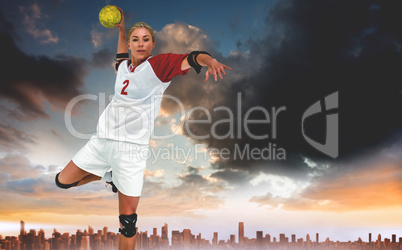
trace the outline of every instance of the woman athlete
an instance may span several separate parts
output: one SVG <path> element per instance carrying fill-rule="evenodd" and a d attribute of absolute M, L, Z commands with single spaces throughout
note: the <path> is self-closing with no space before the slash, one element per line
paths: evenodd
<path fill-rule="evenodd" d="M 205 80 L 206 82 L 211 74 L 217 82 L 218 77 L 222 79 L 226 69 L 232 69 L 212 58 L 208 53 L 201 51 L 194 51 L 188 54 L 162 54 L 155 56 L 151 56 L 151 52 L 155 45 L 155 37 L 154 32 L 150 26 L 142 22 L 134 24 L 129 30 L 126 37 L 123 11 L 120 9 L 122 16 L 121 22 L 115 25 L 119 31 L 117 53 L 115 91 L 113 98 L 102 114 L 99 119 L 96 133 L 55 178 L 57 186 L 65 189 L 86 184 L 93 181 L 103 180 L 112 185 L 114 191 L 118 193 L 120 230 L 119 249 L 134 249 L 137 217 L 136 212 L 142 189 L 146 159 L 141 157 L 143 150 L 148 150 L 150 137 L 154 128 L 154 121 L 159 111 L 162 95 L 169 85 L 173 77 L 186 74 L 192 66 L 199 73 L 202 65 L 208 67 Z M 131 50 L 131 59 L 127 52 Z"/>

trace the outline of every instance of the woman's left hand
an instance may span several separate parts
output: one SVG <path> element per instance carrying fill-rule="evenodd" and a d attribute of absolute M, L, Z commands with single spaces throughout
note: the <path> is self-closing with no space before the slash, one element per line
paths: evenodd
<path fill-rule="evenodd" d="M 220 79 L 224 79 L 223 78 L 222 74 L 226 76 L 225 69 L 231 70 L 231 68 L 217 61 L 216 59 L 212 58 L 208 61 L 207 65 L 208 67 L 206 74 L 205 82 L 208 80 L 210 75 L 212 75 L 214 76 L 214 80 L 217 81 L 219 75 Z"/>
<path fill-rule="evenodd" d="M 121 19 L 120 23 L 116 24 L 115 27 L 117 27 L 119 30 L 124 32 L 125 34 L 125 28 L 124 17 L 123 10 L 117 6 L 115 4 L 115 7 L 117 7 L 121 13 Z"/>

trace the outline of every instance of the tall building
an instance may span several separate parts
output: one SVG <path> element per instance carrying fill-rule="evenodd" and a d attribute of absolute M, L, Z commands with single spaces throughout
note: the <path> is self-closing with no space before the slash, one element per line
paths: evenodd
<path fill-rule="evenodd" d="M 257 231 L 256 234 L 256 242 L 258 247 L 261 248 L 263 245 L 263 231 Z"/>
<path fill-rule="evenodd" d="M 319 233 L 316 233 L 316 243 L 319 243 Z"/>
<path fill-rule="evenodd" d="M 296 243 L 296 235 L 294 234 L 291 235 L 292 243 Z"/>
<path fill-rule="evenodd" d="M 172 247 L 180 247 L 182 244 L 182 234 L 177 230 L 172 230 Z"/>
<path fill-rule="evenodd" d="M 373 234 L 369 233 L 369 242 L 367 243 L 371 243 L 372 241 L 372 235 Z"/>
<path fill-rule="evenodd" d="M 26 235 L 25 234 L 25 222 L 21 220 L 20 223 L 20 236 Z"/>
<path fill-rule="evenodd" d="M 279 240 L 280 244 L 287 244 L 288 243 L 288 239 L 285 234 L 281 234 L 280 235 L 279 234 L 280 238 Z"/>
<path fill-rule="evenodd" d="M 183 244 L 185 248 L 190 248 L 191 246 L 191 240 L 192 236 L 191 231 L 190 229 L 184 229 L 183 232 Z"/>
<path fill-rule="evenodd" d="M 168 231 L 168 225 L 165 223 L 163 227 L 161 229 L 161 238 L 160 243 L 159 243 L 161 247 L 167 247 L 169 246 Z"/>
<path fill-rule="evenodd" d="M 82 237 L 81 240 L 81 248 L 79 249 L 86 250 L 90 250 L 90 239 L 89 235 L 86 235 Z"/>
<path fill-rule="evenodd" d="M 141 233 L 139 238 L 141 238 L 141 245 L 140 249 L 148 249 L 149 247 L 149 243 L 148 232 L 146 231 L 142 233 Z"/>
<path fill-rule="evenodd" d="M 108 227 L 104 227 L 103 229 L 103 233 L 104 241 L 107 241 L 108 237 L 107 239 Z"/>
<path fill-rule="evenodd" d="M 230 236 L 230 242 L 231 244 L 235 244 L 235 235 L 233 234 L 231 235 Z"/>
<path fill-rule="evenodd" d="M 161 230 L 162 234 L 161 236 L 162 240 L 168 240 L 168 225 L 165 223 Z"/>
<path fill-rule="evenodd" d="M 269 243 L 271 242 L 271 239 L 270 234 L 266 234 L 265 237 L 266 242 Z"/>
<path fill-rule="evenodd" d="M 244 242 L 244 222 L 239 222 L 239 229 L 238 227 L 239 233 L 238 235 L 239 239 L 239 245 L 242 245 Z"/>
<path fill-rule="evenodd" d="M 214 235 L 212 240 L 212 244 L 213 246 L 217 246 L 218 244 L 218 232 L 214 232 L 213 235 Z"/>
<path fill-rule="evenodd" d="M 43 229 L 40 229 L 39 233 L 38 234 L 38 241 L 39 245 L 43 245 L 45 241 L 45 233 Z"/>

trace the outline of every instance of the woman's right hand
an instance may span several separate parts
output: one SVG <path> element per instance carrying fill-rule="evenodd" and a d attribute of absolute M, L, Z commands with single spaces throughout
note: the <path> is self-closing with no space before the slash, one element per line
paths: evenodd
<path fill-rule="evenodd" d="M 116 24 L 115 27 L 116 27 L 121 31 L 125 32 L 125 28 L 124 17 L 123 10 L 117 6 L 115 4 L 115 7 L 117 7 L 121 13 L 121 19 L 120 23 Z"/>

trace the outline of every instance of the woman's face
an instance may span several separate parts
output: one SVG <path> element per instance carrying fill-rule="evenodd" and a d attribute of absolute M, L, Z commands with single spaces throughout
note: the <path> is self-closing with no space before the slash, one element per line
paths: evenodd
<path fill-rule="evenodd" d="M 133 30 L 130 36 L 130 41 L 129 39 L 128 47 L 131 52 L 132 56 L 137 60 L 142 61 L 148 58 L 151 54 L 151 52 L 155 45 L 155 41 L 152 41 L 152 37 L 151 34 L 147 28 L 141 27 Z"/>

